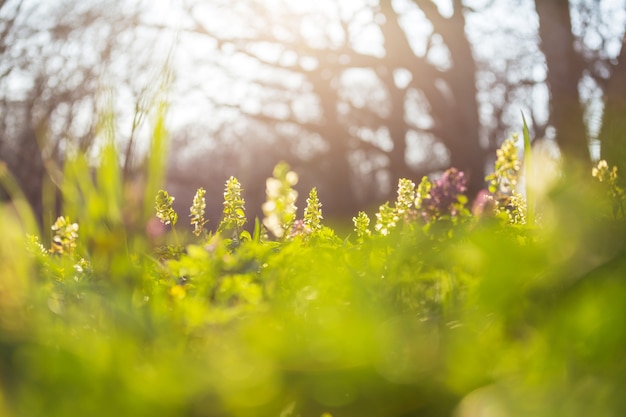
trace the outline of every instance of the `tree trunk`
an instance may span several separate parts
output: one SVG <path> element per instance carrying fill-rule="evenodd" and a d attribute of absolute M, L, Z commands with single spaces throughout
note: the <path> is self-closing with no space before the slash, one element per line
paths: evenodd
<path fill-rule="evenodd" d="M 602 127 L 599 135 L 599 139 L 601 144 L 601 157 L 609 162 L 609 164 L 618 166 L 618 170 L 622 179 L 626 174 L 626 33 L 622 43 L 622 47 L 617 64 L 614 68 L 611 78 L 609 79 L 605 93 L 605 105 L 603 115 Z"/>
<path fill-rule="evenodd" d="M 462 1 L 454 0 L 454 14 L 449 18 L 443 18 L 434 2 L 415 2 L 432 24 L 435 32 L 441 35 L 450 52 L 452 64 L 451 69 L 444 71 L 436 68 L 424 57 L 416 57 L 413 53 L 405 32 L 399 25 L 399 16 L 393 9 L 390 0 L 381 2 L 381 10 L 385 15 L 385 22 L 381 27 L 385 36 L 386 59 L 391 59 L 395 66 L 408 68 L 413 74 L 411 86 L 423 92 L 431 108 L 431 114 L 435 123 L 435 134 L 446 146 L 450 153 L 450 164 L 466 173 L 468 180 L 468 194 L 471 198 L 484 186 L 485 162 L 485 153 L 481 146 L 479 137 L 480 125 L 478 110 L 476 80 L 476 65 L 469 41 L 466 37 Z M 404 158 L 406 150 L 406 123 L 404 119 L 404 91 L 402 91 L 402 100 L 392 99 L 396 119 L 390 119 L 390 130 L 394 142 L 395 164 L 399 167 L 406 164 Z M 446 83 L 452 95 L 448 95 L 438 89 L 435 82 L 438 78 Z"/>
<path fill-rule="evenodd" d="M 319 170 L 324 178 L 319 188 L 319 196 L 324 205 L 324 210 L 334 216 L 354 216 L 358 207 L 355 190 L 353 188 L 353 173 L 349 161 L 348 133 L 340 121 L 337 109 L 338 98 L 337 91 L 333 86 L 333 78 L 325 74 L 322 68 L 308 74 L 314 91 L 318 95 L 323 115 L 322 125 L 319 130 L 320 135 L 325 138 L 329 147 L 327 154 L 320 163 Z"/>
<path fill-rule="evenodd" d="M 547 80 L 551 97 L 550 103 L 551 123 L 556 130 L 556 140 L 564 156 L 583 162 L 589 163 L 590 159 L 589 145 L 583 115 L 583 111 L 580 101 L 578 86 L 582 76 L 583 66 L 580 57 L 574 48 L 574 37 L 572 30 L 569 4 L 568 0 L 535 0 L 535 5 L 539 20 L 539 32 L 541 49 L 545 57 L 548 71 Z"/>
<path fill-rule="evenodd" d="M 440 29 L 450 52 L 453 64 L 445 79 L 454 93 L 455 100 L 452 104 L 451 119 L 447 125 L 448 134 L 446 140 L 451 153 L 451 165 L 464 172 L 468 179 L 468 197 L 473 198 L 484 186 L 486 155 L 485 151 L 480 144 L 480 124 L 477 97 L 476 76 L 477 68 L 470 43 L 465 32 L 465 19 L 460 0 L 454 0 L 454 13 L 450 20 L 450 24 Z"/>

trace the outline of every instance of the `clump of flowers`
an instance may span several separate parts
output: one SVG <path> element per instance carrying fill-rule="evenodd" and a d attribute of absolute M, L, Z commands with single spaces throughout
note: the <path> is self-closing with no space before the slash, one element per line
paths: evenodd
<path fill-rule="evenodd" d="M 409 214 L 411 209 L 415 203 L 416 192 L 415 189 L 415 183 L 409 179 L 401 178 L 398 183 L 397 197 L 396 204 L 396 209 L 397 215 L 401 218 L 408 219 Z"/>
<path fill-rule="evenodd" d="M 377 220 L 375 226 L 374 225 L 375 230 L 384 236 L 389 234 L 392 229 L 395 228 L 399 219 L 397 212 L 394 208 L 390 206 L 388 202 L 386 202 L 379 207 L 378 213 L 376 213 L 376 218 Z"/>
<path fill-rule="evenodd" d="M 155 205 L 157 218 L 165 225 L 170 225 L 176 243 L 179 247 L 179 242 L 175 227 L 179 216 L 173 208 L 173 202 L 175 198 L 167 193 L 167 191 L 159 190 L 156 197 Z M 170 254 L 174 253 L 174 247 L 167 247 L 165 252 Z M 202 202 L 200 198 L 198 202 Z M 200 211 L 199 209 L 194 211 Z"/>
<path fill-rule="evenodd" d="M 303 219 L 297 219 L 292 223 L 288 236 L 291 240 L 297 236 L 308 236 L 311 232 L 311 231 L 306 225 Z"/>
<path fill-rule="evenodd" d="M 496 215 L 506 218 L 509 223 L 514 224 L 526 224 L 527 213 L 528 209 L 526 202 L 526 198 L 521 194 L 517 192 L 513 192 L 508 195 L 502 195 L 495 199 L 496 204 L 495 211 Z"/>
<path fill-rule="evenodd" d="M 284 162 L 281 162 L 275 166 L 273 173 L 273 177 L 267 179 L 266 184 L 266 191 L 267 199 L 262 207 L 264 214 L 263 224 L 268 230 L 278 238 L 282 239 L 290 229 L 296 217 L 296 212 L 297 208 L 295 204 L 298 194 L 292 187 L 296 185 L 298 181 L 298 177 L 296 173 L 290 170 L 289 165 Z"/>
<path fill-rule="evenodd" d="M 304 212 L 304 224 L 310 232 L 315 232 L 321 230 L 321 221 L 323 218 L 321 209 L 322 205 L 318 197 L 317 193 L 317 189 L 315 187 L 310 190 L 309 196 L 307 200 L 307 205 Z"/>
<path fill-rule="evenodd" d="M 79 227 L 77 223 L 71 223 L 68 217 L 60 216 L 51 227 L 53 233 L 52 243 L 50 251 L 51 253 L 64 254 L 69 254 L 71 255 L 76 247 L 76 241 L 78 238 L 78 231 Z"/>
<path fill-rule="evenodd" d="M 156 199 L 155 205 L 157 218 L 165 225 L 170 225 L 174 226 L 178 220 L 178 216 L 173 207 L 173 202 L 175 199 L 175 197 L 171 196 L 164 190 L 159 190 L 157 194 Z"/>
<path fill-rule="evenodd" d="M 598 180 L 599 182 L 607 185 L 609 189 L 609 193 L 612 199 L 614 215 L 617 216 L 619 212 L 623 217 L 625 213 L 624 206 L 624 201 L 625 193 L 624 189 L 619 186 L 618 167 L 614 166 L 610 169 L 606 160 L 600 160 L 592 170 L 592 176 Z"/>
<path fill-rule="evenodd" d="M 358 240 L 361 241 L 367 236 L 371 236 L 371 232 L 369 229 L 370 220 L 366 213 L 362 211 L 359 211 L 357 216 L 352 219 L 355 227 L 355 231 L 357 235 Z"/>
<path fill-rule="evenodd" d="M 492 193 L 499 193 L 508 194 L 515 190 L 518 182 L 519 174 L 521 167 L 521 163 L 518 156 L 518 150 L 516 144 L 518 138 L 517 134 L 512 137 L 505 140 L 501 146 L 496 152 L 497 157 L 495 163 L 494 172 L 485 178 L 489 185 L 489 191 Z"/>
<path fill-rule="evenodd" d="M 495 212 L 500 215 L 505 215 L 510 224 L 527 224 L 527 206 L 526 199 L 520 193 L 512 193 L 511 195 L 499 201 Z"/>
<path fill-rule="evenodd" d="M 75 250 L 77 246 L 78 232 L 79 227 L 77 223 L 71 223 L 68 217 L 58 217 L 54 224 L 50 227 L 53 233 L 51 247 L 49 250 L 42 244 L 38 236 L 32 235 L 27 235 L 27 249 L 30 254 L 37 262 L 43 274 L 53 277 L 59 282 L 63 281 L 70 277 L 73 279 L 73 282 L 78 282 L 89 276 L 92 272 L 90 262 L 83 258 L 75 256 Z M 73 292 L 76 288 L 70 290 Z"/>
<path fill-rule="evenodd" d="M 516 190 L 519 180 L 519 176 L 521 168 L 521 163 L 519 159 L 516 143 L 518 136 L 514 134 L 512 137 L 505 140 L 501 146 L 496 152 L 497 157 L 494 166 L 494 172 L 484 178 L 489 184 L 489 190 L 493 204 L 487 204 L 486 207 L 493 207 L 493 213 L 498 216 L 505 218 L 508 223 L 513 224 L 526 224 L 527 220 L 527 203 L 525 197 Z"/>
<path fill-rule="evenodd" d="M 437 180 L 428 186 L 423 179 L 418 190 L 418 195 L 422 216 L 426 222 L 430 222 L 434 220 L 449 216 L 453 218 L 458 218 L 469 214 L 466 205 L 468 200 L 464 193 L 467 189 L 467 180 L 464 173 L 454 168 L 450 168 Z"/>
<path fill-rule="evenodd" d="M 242 189 L 240 183 L 235 177 L 231 176 L 226 183 L 224 197 L 223 219 L 218 227 L 218 231 L 231 231 L 239 232 L 245 224 L 247 220 L 245 214 L 245 201 L 242 196 Z"/>
<path fill-rule="evenodd" d="M 192 206 L 190 208 L 190 222 L 194 227 L 193 233 L 197 236 L 200 236 L 206 233 L 204 227 L 208 220 L 205 220 L 204 216 L 205 214 L 206 205 L 205 196 L 206 192 L 202 187 L 197 190 L 193 200 Z"/>

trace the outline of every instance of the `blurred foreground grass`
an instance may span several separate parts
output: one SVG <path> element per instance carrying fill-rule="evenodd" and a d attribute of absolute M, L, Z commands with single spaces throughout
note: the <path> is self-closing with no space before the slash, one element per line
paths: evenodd
<path fill-rule="evenodd" d="M 150 232 L 155 225 L 148 208 L 122 185 L 113 143 L 105 146 L 95 177 L 82 156 L 66 163 L 62 187 L 65 219 L 56 224 L 57 240 L 43 241 L 16 189 L 13 204 L 0 208 L 0 415 L 7 416 L 370 416 L 623 416 L 626 400 L 622 394 L 626 370 L 626 230 L 606 183 L 599 183 L 590 176 L 565 173 L 541 195 L 537 192 L 536 224 L 515 223 L 492 215 L 473 216 L 465 209 L 463 220 L 441 217 L 396 219 L 397 226 L 388 232 L 340 238 L 329 228 L 272 241 L 263 237 L 263 228 L 241 234 L 237 221 L 218 233 L 197 237 Z M 145 199 L 152 202 L 158 188 L 151 169 Z M 10 188 L 10 178 L 5 171 L 2 184 Z M 451 207 L 463 206 L 466 201 L 457 198 Z"/>

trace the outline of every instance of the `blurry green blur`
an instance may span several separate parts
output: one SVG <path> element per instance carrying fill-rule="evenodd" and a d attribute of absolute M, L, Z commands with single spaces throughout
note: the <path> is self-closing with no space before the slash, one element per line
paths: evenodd
<path fill-rule="evenodd" d="M 63 217 L 48 242 L 37 229 L 17 189 L 12 203 L 0 208 L 0 415 L 9 417 L 126 416 L 462 416 L 621 416 L 626 408 L 622 388 L 626 378 L 626 230 L 622 212 L 615 211 L 615 189 L 587 173 L 563 172 L 548 185 L 535 188 L 537 223 L 511 224 L 500 216 L 469 214 L 462 221 L 403 219 L 388 233 L 337 236 L 330 228 L 278 240 L 268 238 L 259 222 L 247 232 L 204 233 L 199 237 L 160 224 L 148 211 L 159 187 L 160 172 L 155 168 L 165 149 L 161 144 L 154 151 L 145 181 L 149 187 L 136 187 L 123 183 L 113 140 L 106 142 L 94 175 L 85 156 L 75 155 L 67 161 L 62 185 Z M 161 143 L 165 133 L 158 122 L 154 140 Z M 2 186 L 10 188 L 9 174 L 2 171 Z M 137 189 L 145 190 L 144 198 L 136 198 Z"/>

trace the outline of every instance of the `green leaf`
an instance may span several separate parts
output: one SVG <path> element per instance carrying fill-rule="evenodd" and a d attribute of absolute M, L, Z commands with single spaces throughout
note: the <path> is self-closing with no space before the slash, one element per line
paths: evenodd
<path fill-rule="evenodd" d="M 526 185 L 527 215 L 527 223 L 532 226 L 534 223 L 534 208 L 535 202 L 530 177 L 533 173 L 532 158 L 532 152 L 530 136 L 526 120 L 523 111 L 522 113 L 524 145 L 524 168 L 526 179 L 525 183 Z"/>
<path fill-rule="evenodd" d="M 249 232 L 247 231 L 242 231 L 239 236 L 240 241 L 250 241 L 252 238 Z"/>
<path fill-rule="evenodd" d="M 261 225 L 260 221 L 258 217 L 255 218 L 255 224 L 252 239 L 254 242 L 259 243 L 261 239 Z"/>

